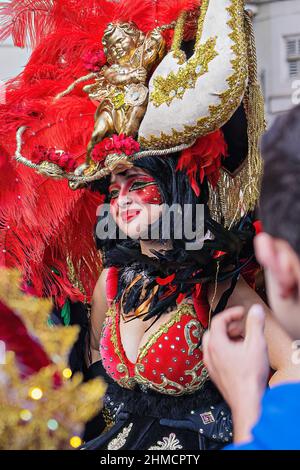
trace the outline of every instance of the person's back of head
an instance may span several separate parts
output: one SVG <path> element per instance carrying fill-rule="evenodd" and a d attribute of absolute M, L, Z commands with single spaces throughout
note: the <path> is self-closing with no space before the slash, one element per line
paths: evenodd
<path fill-rule="evenodd" d="M 262 151 L 264 162 L 264 173 L 262 185 L 260 204 L 260 211 L 264 232 L 257 237 L 255 242 L 257 258 L 265 268 L 268 294 L 272 310 L 281 323 L 294 338 L 300 339 L 300 105 L 286 114 L 278 118 L 273 126 L 266 134 L 263 140 Z"/>

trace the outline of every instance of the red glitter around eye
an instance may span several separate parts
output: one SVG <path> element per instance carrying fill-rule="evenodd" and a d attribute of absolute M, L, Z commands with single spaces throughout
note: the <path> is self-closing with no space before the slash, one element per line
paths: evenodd
<path fill-rule="evenodd" d="M 158 205 L 162 204 L 162 197 L 159 190 L 158 186 L 155 184 L 151 185 L 150 185 L 134 190 L 130 191 L 137 196 L 138 196 L 143 204 L 151 204 Z"/>

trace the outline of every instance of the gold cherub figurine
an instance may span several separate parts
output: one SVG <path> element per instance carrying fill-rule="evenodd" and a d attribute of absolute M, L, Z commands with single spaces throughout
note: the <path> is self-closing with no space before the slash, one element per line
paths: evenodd
<path fill-rule="evenodd" d="M 90 155 L 95 145 L 112 134 L 123 134 L 134 137 L 137 133 L 139 126 L 147 108 L 148 99 L 148 89 L 145 85 L 152 70 L 162 60 L 165 50 L 165 42 L 159 29 L 155 29 L 146 35 L 138 29 L 134 22 L 118 22 L 109 24 L 104 33 L 102 41 L 109 65 L 103 68 L 94 84 L 83 87 L 84 91 L 89 94 L 90 99 L 100 102 L 95 115 L 95 125 L 91 140 L 88 146 L 87 155 L 87 164 L 91 161 Z"/>

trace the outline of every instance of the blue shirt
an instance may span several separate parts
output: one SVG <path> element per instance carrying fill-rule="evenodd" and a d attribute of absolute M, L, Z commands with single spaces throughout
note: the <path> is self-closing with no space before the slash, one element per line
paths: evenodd
<path fill-rule="evenodd" d="M 300 450 L 300 383 L 280 385 L 270 389 L 265 393 L 262 404 L 262 414 L 260 419 L 252 431 L 253 440 L 249 444 L 233 445 L 226 447 L 226 450 Z"/>

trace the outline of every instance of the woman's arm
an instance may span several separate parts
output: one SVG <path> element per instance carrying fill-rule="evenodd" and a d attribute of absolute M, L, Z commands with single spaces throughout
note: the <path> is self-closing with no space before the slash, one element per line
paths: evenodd
<path fill-rule="evenodd" d="M 89 346 L 91 354 L 91 360 L 88 366 L 100 360 L 99 346 L 101 330 L 103 325 L 108 308 L 106 293 L 106 282 L 108 270 L 104 269 L 101 274 L 98 280 L 94 290 L 92 301 L 91 315 L 90 328 L 90 342 Z"/>
<path fill-rule="evenodd" d="M 269 385 L 275 385 L 284 381 L 299 381 L 300 375 L 300 366 L 292 364 L 292 341 L 288 335 L 281 327 L 272 315 L 271 311 L 258 294 L 247 284 L 245 280 L 241 277 L 235 289 L 228 302 L 227 308 L 238 306 L 242 306 L 247 313 L 253 304 L 258 304 L 262 305 L 266 313 L 265 335 L 267 343 L 270 362 L 271 367 L 276 371 L 271 380 Z M 213 308 L 215 307 L 222 294 L 229 285 L 220 284 L 217 290 L 217 294 L 213 302 Z M 212 300 L 213 285 L 209 290 L 209 300 Z"/>

